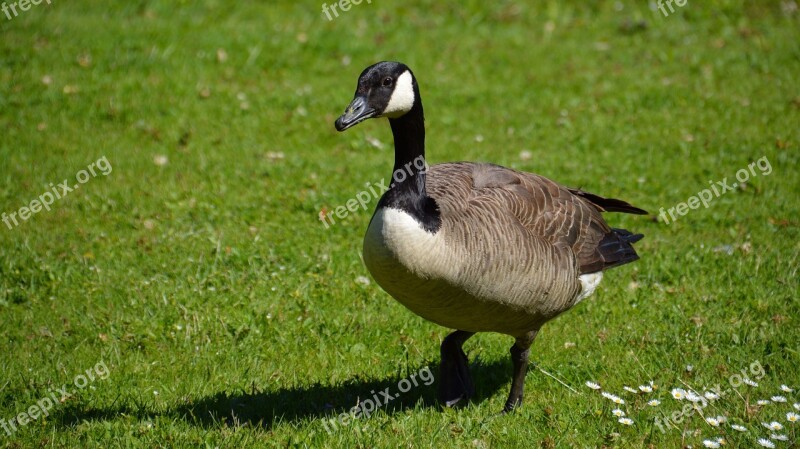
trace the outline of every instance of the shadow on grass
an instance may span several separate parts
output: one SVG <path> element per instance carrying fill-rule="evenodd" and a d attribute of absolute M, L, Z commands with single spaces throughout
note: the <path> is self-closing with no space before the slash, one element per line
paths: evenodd
<path fill-rule="evenodd" d="M 399 395 L 387 404 L 382 403 L 376 410 L 390 415 L 408 409 L 438 407 L 437 394 L 438 378 L 431 385 L 425 385 L 417 375 L 418 385 L 403 393 L 399 393 L 398 382 L 408 377 L 395 376 L 377 380 L 356 378 L 335 386 L 319 384 L 293 388 L 279 388 L 274 391 L 261 391 L 254 385 L 250 391 L 224 392 L 174 405 L 163 411 L 152 411 L 145 405 L 124 405 L 98 409 L 79 404 L 65 408 L 58 418 L 63 425 L 73 425 L 85 421 L 99 421 L 114 420 L 122 416 L 131 416 L 142 420 L 151 419 L 156 416 L 172 417 L 200 427 L 209 428 L 224 426 L 258 426 L 268 429 L 279 423 L 298 423 L 307 419 L 334 418 L 343 412 L 347 412 L 357 403 L 377 396 L 388 387 L 391 395 Z M 510 363 L 501 361 L 484 364 L 476 360 L 469 366 L 476 389 L 476 396 L 471 403 L 479 403 L 488 398 L 510 381 L 511 369 Z M 431 373 L 438 377 L 438 365 L 427 365 Z M 426 368 L 422 366 L 417 372 Z"/>

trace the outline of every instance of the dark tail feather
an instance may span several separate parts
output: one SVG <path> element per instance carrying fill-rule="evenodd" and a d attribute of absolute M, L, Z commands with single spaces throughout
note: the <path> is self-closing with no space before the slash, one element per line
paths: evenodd
<path fill-rule="evenodd" d="M 581 197 L 589 201 L 602 211 L 628 213 L 632 214 L 645 215 L 649 213 L 642 209 L 636 207 L 624 201 L 611 198 L 606 198 L 578 189 L 569 189 L 571 193 Z"/>
<path fill-rule="evenodd" d="M 582 267 L 582 272 L 586 273 L 595 271 L 604 270 L 629 263 L 638 260 L 639 257 L 632 245 L 643 238 L 643 234 L 635 234 L 623 229 L 612 228 L 611 232 L 605 235 L 599 244 L 597 250 L 600 254 L 603 261 L 590 267 Z"/>
<path fill-rule="evenodd" d="M 623 229 L 616 228 L 612 228 L 612 231 L 615 233 L 624 241 L 631 244 L 635 243 L 642 239 L 645 236 L 642 234 L 634 234 L 627 230 Z"/>

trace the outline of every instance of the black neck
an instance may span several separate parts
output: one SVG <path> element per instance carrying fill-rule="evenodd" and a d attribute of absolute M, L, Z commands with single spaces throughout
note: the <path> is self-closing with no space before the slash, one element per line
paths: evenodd
<path fill-rule="evenodd" d="M 433 199 L 427 196 L 426 185 L 425 138 L 424 116 L 421 102 L 418 95 L 417 100 L 412 110 L 398 118 L 389 119 L 393 134 L 395 147 L 395 160 L 390 187 L 379 203 L 378 207 L 390 207 L 402 210 L 415 217 L 428 232 L 436 232 L 439 228 L 441 223 L 438 207 Z"/>
<path fill-rule="evenodd" d="M 395 160 L 393 170 L 393 183 L 405 190 L 411 190 L 420 195 L 426 195 L 425 184 L 424 162 L 425 158 L 425 137 L 424 118 L 421 105 L 417 105 L 408 113 L 398 118 L 389 120 L 394 138 L 395 152 Z M 406 179 L 402 181 L 404 174 Z"/>

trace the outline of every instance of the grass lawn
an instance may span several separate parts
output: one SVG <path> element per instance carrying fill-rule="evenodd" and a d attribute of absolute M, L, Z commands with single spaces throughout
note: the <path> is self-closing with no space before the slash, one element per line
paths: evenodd
<path fill-rule="evenodd" d="M 757 438 L 771 438 L 777 448 L 800 447 L 800 422 L 790 422 L 800 400 L 800 281 L 800 12 L 795 1 L 689 1 L 666 16 L 651 2 L 513 1 L 365 1 L 328 19 L 319 2 L 149 1 L 52 1 L 0 16 L 0 214 L 0 294 L 0 447 L 129 447 L 556 448 L 579 447 L 659 448 L 704 447 L 703 439 L 725 438 L 727 448 L 757 447 Z M 419 80 L 426 113 L 428 162 L 487 161 L 531 172 L 604 196 L 621 198 L 650 211 L 652 217 L 607 214 L 610 225 L 643 233 L 638 262 L 609 271 L 596 294 L 545 326 L 533 346 L 524 406 L 512 415 L 499 415 L 510 386 L 509 336 L 482 333 L 465 344 L 478 395 L 465 409 L 441 409 L 436 402 L 439 344 L 448 331 L 413 315 L 372 282 L 360 258 L 362 238 L 377 200 L 326 227 L 318 219 L 390 175 L 394 155 L 387 121 L 370 121 L 339 135 L 332 123 L 350 101 L 361 69 L 381 59 L 407 62 Z M 715 187 L 720 192 L 703 206 L 690 198 Z M 625 426 L 611 411 L 617 407 L 634 422 Z M 360 403 L 358 418 L 337 418 Z M 784 428 L 770 431 L 761 424 L 775 421 Z M 716 390 L 719 399 L 693 398 Z M 675 387 L 690 398 L 673 399 Z M 621 397 L 619 406 L 601 392 Z"/>

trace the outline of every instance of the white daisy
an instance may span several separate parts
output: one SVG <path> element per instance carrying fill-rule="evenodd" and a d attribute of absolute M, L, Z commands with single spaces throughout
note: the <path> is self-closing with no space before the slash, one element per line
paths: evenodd
<path fill-rule="evenodd" d="M 628 392 L 631 393 L 635 394 L 638 393 L 637 390 L 634 389 L 630 387 L 626 386 L 624 386 L 623 389 Z"/>
<path fill-rule="evenodd" d="M 747 428 L 741 425 L 736 424 L 732 424 L 731 427 L 733 429 L 740 432 L 747 432 Z"/>
<path fill-rule="evenodd" d="M 590 381 L 586 381 L 585 384 L 588 387 L 594 390 L 598 390 L 602 387 L 600 385 L 594 382 Z"/>
<path fill-rule="evenodd" d="M 672 397 L 678 400 L 682 400 L 686 398 L 686 391 L 682 389 L 678 388 L 676 388 L 671 390 Z"/>
<path fill-rule="evenodd" d="M 703 396 L 707 399 L 710 400 L 714 400 L 719 399 L 719 395 L 715 393 L 708 391 L 706 392 L 705 392 Z"/>
<path fill-rule="evenodd" d="M 794 391 L 794 390 L 786 385 L 781 385 L 780 387 L 783 392 L 790 393 Z"/>
<path fill-rule="evenodd" d="M 800 403 L 794 403 L 793 406 L 795 409 L 800 410 Z"/>
<path fill-rule="evenodd" d="M 619 397 L 610 393 L 606 392 L 602 392 L 602 396 L 612 401 L 617 404 L 625 404 L 625 401 Z"/>
<path fill-rule="evenodd" d="M 764 400 L 762 399 L 757 401 L 757 405 L 762 406 L 769 405 L 770 403 L 770 401 L 768 400 Z"/>
<path fill-rule="evenodd" d="M 720 422 L 717 418 L 713 417 L 708 417 L 707 419 L 706 417 L 706 422 L 712 426 L 715 427 L 719 426 Z"/>
<path fill-rule="evenodd" d="M 613 411 L 612 409 L 612 414 L 617 417 L 623 417 L 626 415 L 624 411 L 620 409 L 614 409 Z"/>
<path fill-rule="evenodd" d="M 786 419 L 791 423 L 795 423 L 799 421 L 800 419 L 800 415 L 797 414 L 792 412 L 788 412 L 786 415 Z"/>
<path fill-rule="evenodd" d="M 703 401 L 705 399 L 692 391 L 687 391 L 686 394 L 686 399 L 691 402 L 695 402 L 694 403 Z"/>
<path fill-rule="evenodd" d="M 774 431 L 779 431 L 783 429 L 783 425 L 776 421 L 774 421 L 770 423 L 762 422 L 762 425 L 767 428 Z"/>
<path fill-rule="evenodd" d="M 759 445 L 769 448 L 775 448 L 775 446 L 773 442 L 767 439 L 763 438 L 759 438 L 757 441 Z"/>
<path fill-rule="evenodd" d="M 720 447 L 720 443 L 717 442 L 712 440 L 703 440 L 703 445 L 708 448 L 718 448 Z"/>
<path fill-rule="evenodd" d="M 779 395 L 775 396 L 772 396 L 771 399 L 773 402 L 778 403 L 786 403 L 787 401 L 787 400 L 784 396 L 780 396 Z"/>
<path fill-rule="evenodd" d="M 641 385 L 638 387 L 641 392 L 646 393 L 651 393 L 653 390 L 651 386 L 647 385 Z"/>
<path fill-rule="evenodd" d="M 784 441 L 788 441 L 788 436 L 781 434 L 774 434 L 774 433 L 770 435 L 770 438 L 774 440 Z"/>
<path fill-rule="evenodd" d="M 660 401 L 656 399 L 652 399 L 654 400 L 650 400 L 647 404 L 654 407 L 660 405 Z"/>
<path fill-rule="evenodd" d="M 748 378 L 742 378 L 743 382 L 748 385 L 754 387 L 758 387 L 758 383 Z"/>
<path fill-rule="evenodd" d="M 619 418 L 618 422 L 625 425 L 631 425 L 635 422 L 631 419 L 626 417 L 623 417 Z"/>
<path fill-rule="evenodd" d="M 727 417 L 720 415 L 715 418 L 721 423 L 727 422 Z"/>

